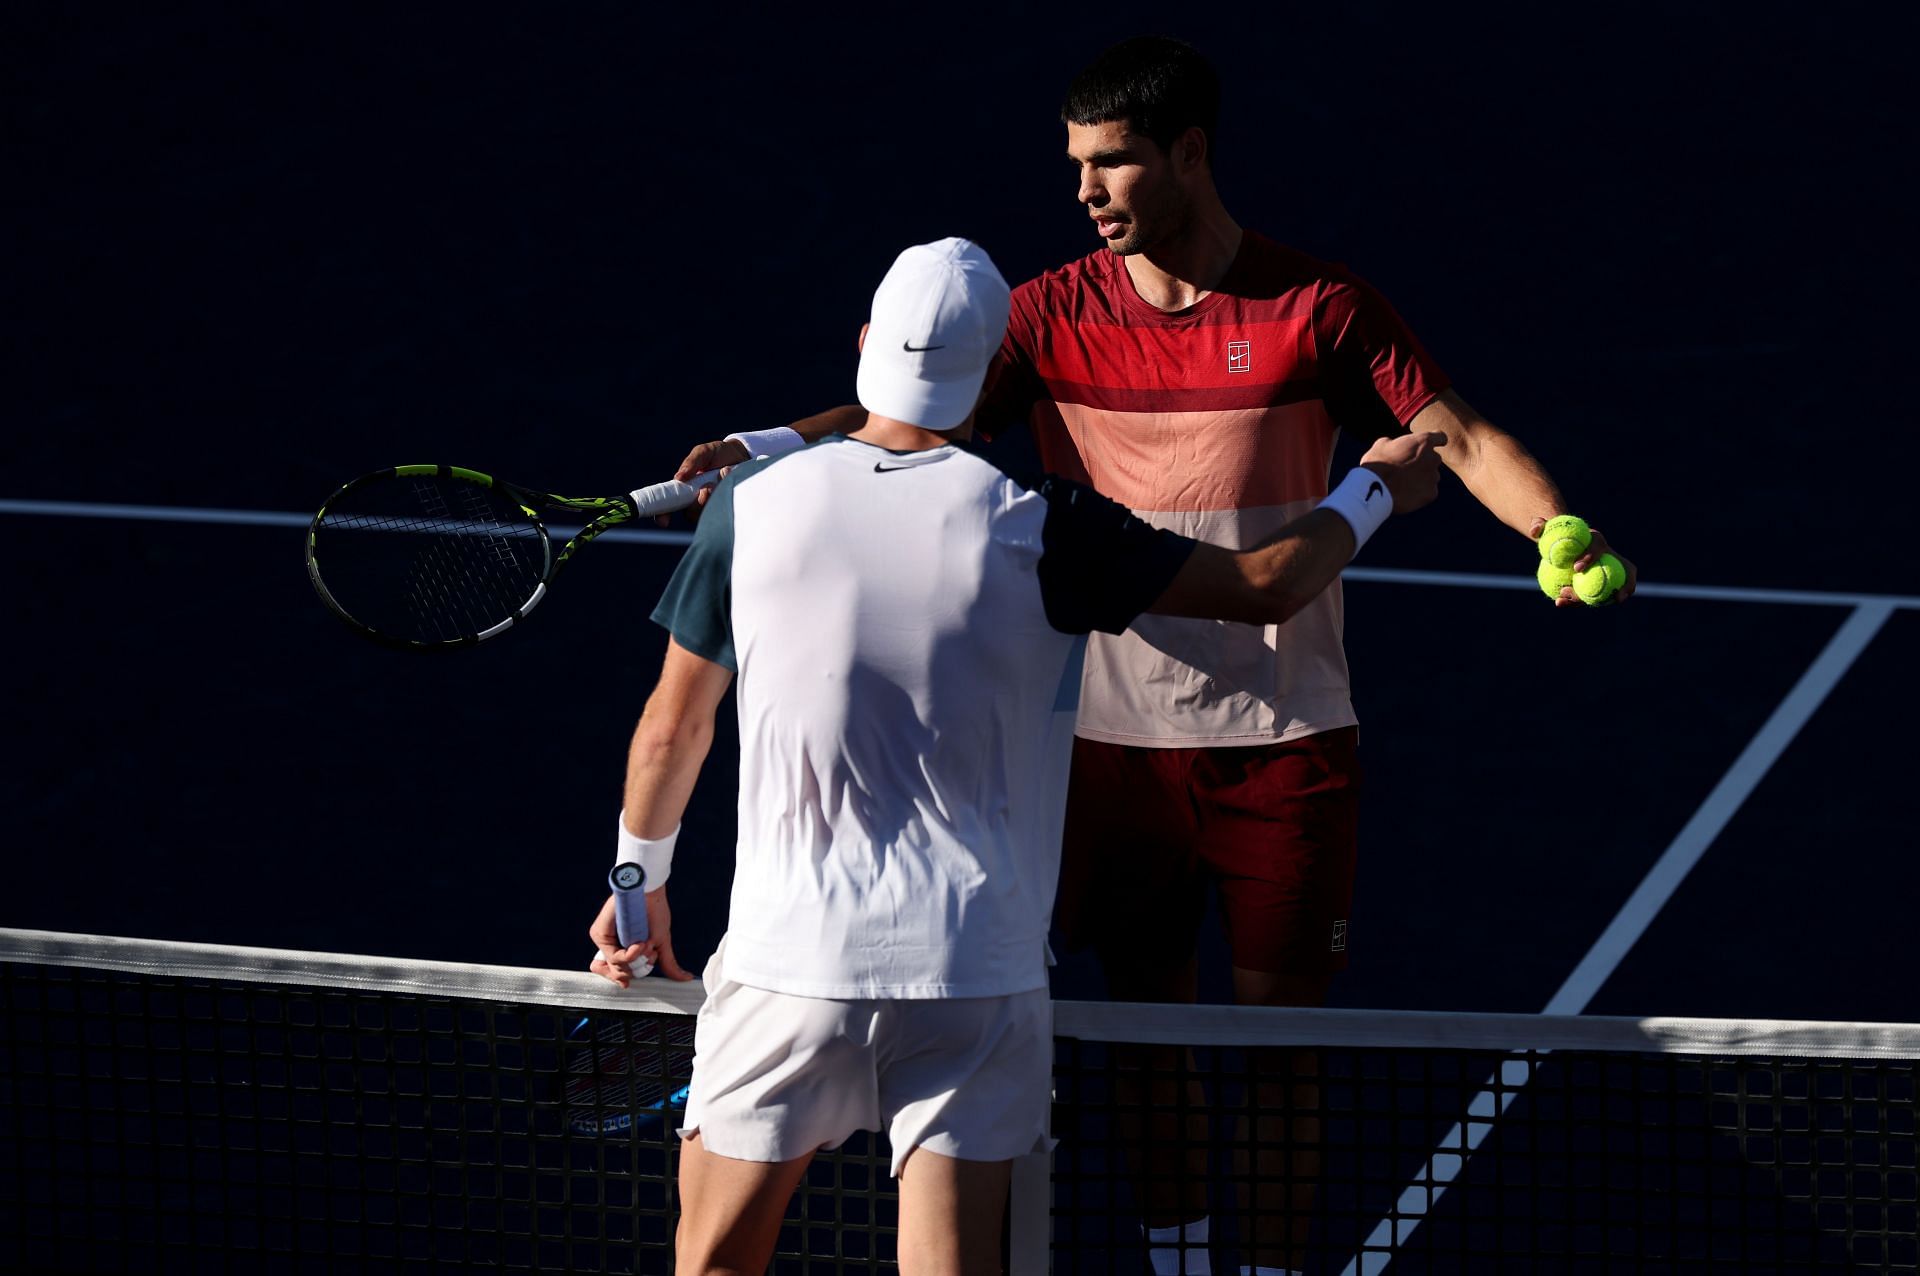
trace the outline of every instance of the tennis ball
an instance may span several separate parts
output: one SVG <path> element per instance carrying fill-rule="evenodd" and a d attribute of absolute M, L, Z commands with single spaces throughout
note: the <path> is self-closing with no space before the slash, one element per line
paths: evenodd
<path fill-rule="evenodd" d="M 1586 521 L 1576 516 L 1560 515 L 1548 521 L 1544 526 L 1538 540 L 1539 551 L 1544 561 L 1561 568 L 1569 567 L 1586 552 L 1591 542 L 1591 531 Z"/>
<path fill-rule="evenodd" d="M 1570 568 L 1558 567 L 1543 559 L 1537 569 L 1536 578 L 1542 590 L 1549 598 L 1558 600 L 1562 590 L 1573 584 L 1574 574 Z"/>
<path fill-rule="evenodd" d="M 1620 559 L 1610 553 L 1600 555 L 1592 567 L 1573 576 L 1573 587 L 1577 596 L 1590 606 L 1598 606 L 1612 601 L 1614 594 L 1626 581 L 1624 566 Z"/>

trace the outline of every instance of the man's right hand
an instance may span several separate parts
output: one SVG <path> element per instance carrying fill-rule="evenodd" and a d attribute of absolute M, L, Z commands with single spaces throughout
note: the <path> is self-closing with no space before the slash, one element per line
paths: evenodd
<path fill-rule="evenodd" d="M 746 445 L 738 440 L 724 439 L 695 445 L 673 475 L 678 481 L 688 481 L 697 474 L 720 467 L 729 467 L 750 459 Z M 705 496 L 704 489 L 701 499 L 704 504 Z"/>
<path fill-rule="evenodd" d="M 754 454 L 748 444 L 735 440 L 724 439 L 700 444 L 692 449 L 676 471 L 674 477 L 683 482 L 690 481 L 694 475 L 718 468 L 724 478 L 726 470 L 750 459 Z M 832 433 L 852 433 L 866 421 L 866 410 L 855 403 L 835 407 L 794 422 L 786 428 L 798 435 L 801 442 L 810 444 Z M 696 517 L 711 497 L 715 485 L 708 485 L 698 492 L 695 506 L 688 511 L 689 517 Z M 794 445 L 790 438 L 776 453 Z M 664 516 L 658 520 L 664 527 L 668 520 Z"/>
<path fill-rule="evenodd" d="M 1377 439 L 1360 460 L 1360 464 L 1381 478 L 1386 485 L 1393 502 L 1393 513 L 1397 515 L 1418 509 L 1434 500 L 1437 494 L 1440 465 L 1438 449 L 1447 443 L 1446 434 L 1434 432 L 1417 432 Z"/>
<path fill-rule="evenodd" d="M 722 479 L 729 467 L 750 459 L 747 445 L 736 440 L 722 439 L 697 445 L 687 455 L 675 472 L 674 478 L 683 482 L 690 481 L 695 475 L 717 468 L 722 469 Z M 697 517 L 713 493 L 716 484 L 708 484 L 698 491 L 693 509 L 687 512 L 689 517 Z M 670 524 L 672 515 L 656 515 L 656 524 L 664 528 Z"/>
<path fill-rule="evenodd" d="M 654 968 L 670 980 L 687 981 L 696 977 L 678 964 L 671 942 L 671 912 L 666 895 L 666 887 L 645 893 L 644 899 L 649 925 L 649 939 L 625 946 L 619 944 L 615 899 L 610 895 L 590 928 L 589 934 L 597 953 L 588 969 L 624 989 Z"/>

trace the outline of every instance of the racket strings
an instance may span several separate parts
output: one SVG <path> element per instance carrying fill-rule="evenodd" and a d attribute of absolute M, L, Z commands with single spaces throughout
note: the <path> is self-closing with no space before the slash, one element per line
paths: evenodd
<path fill-rule="evenodd" d="M 419 643 L 448 642 L 473 637 L 520 613 L 547 573 L 549 546 L 538 522 L 507 495 L 479 484 L 438 476 L 394 476 L 370 481 L 342 495 L 324 514 L 314 534 L 313 563 L 335 605 L 358 624 L 390 638 Z"/>
<path fill-rule="evenodd" d="M 489 583 L 483 595 L 464 589 L 467 564 L 441 544 L 433 544 L 412 561 L 409 588 L 405 596 L 408 613 L 420 635 L 433 640 L 450 641 L 490 626 L 499 617 L 490 614 L 489 608 L 501 595 Z"/>
<path fill-rule="evenodd" d="M 569 1102 L 610 1109 L 632 1111 L 661 1108 L 685 1100 L 678 1092 L 690 1067 L 694 1041 L 693 1025 L 666 1020 L 659 1023 L 583 1020 L 573 1033 L 567 1062 Z"/>
<path fill-rule="evenodd" d="M 530 580 L 520 551 L 528 544 L 540 544 L 539 532 L 523 516 L 504 524 L 498 517 L 497 499 L 490 490 L 464 483 L 450 493 L 437 483 L 421 482 L 419 494 L 422 506 L 450 524 L 467 530 L 459 540 L 435 539 L 414 563 L 414 586 L 408 596 L 410 611 L 422 631 L 444 642 L 482 631 L 520 610 L 544 570 L 544 548 Z M 459 509 L 446 509 L 449 494 Z"/>

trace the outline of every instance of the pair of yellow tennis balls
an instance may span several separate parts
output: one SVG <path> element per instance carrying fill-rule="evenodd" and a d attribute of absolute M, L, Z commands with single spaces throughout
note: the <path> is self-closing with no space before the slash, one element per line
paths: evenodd
<path fill-rule="evenodd" d="M 1563 589 L 1570 585 L 1579 599 L 1591 607 L 1611 602 L 1617 590 L 1625 583 L 1625 570 L 1621 560 L 1611 553 L 1602 553 L 1585 571 L 1575 572 L 1571 565 L 1588 551 L 1591 541 L 1591 529 L 1586 521 L 1574 515 L 1559 515 L 1545 524 L 1537 541 L 1541 560 L 1535 576 L 1543 592 L 1550 598 L 1559 598 Z"/>

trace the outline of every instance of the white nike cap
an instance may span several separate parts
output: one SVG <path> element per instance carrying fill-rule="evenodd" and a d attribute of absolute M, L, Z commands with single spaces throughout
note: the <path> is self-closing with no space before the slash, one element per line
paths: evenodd
<path fill-rule="evenodd" d="M 1003 342 L 1010 311 L 1010 288 L 986 253 L 967 239 L 951 238 L 908 248 L 897 257 L 875 294 L 856 381 L 859 403 L 872 413 L 938 432 L 959 426 L 975 408 L 989 364 Z"/>

